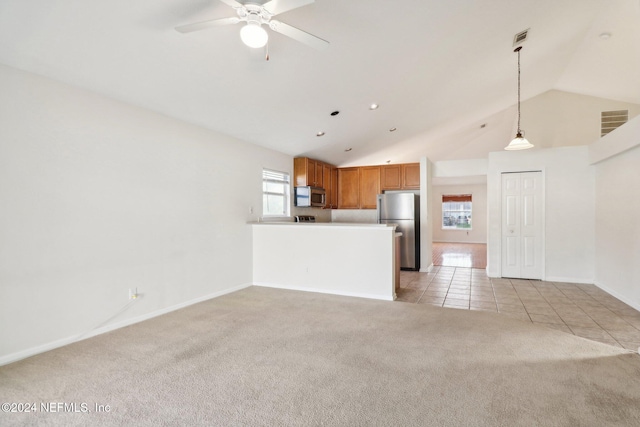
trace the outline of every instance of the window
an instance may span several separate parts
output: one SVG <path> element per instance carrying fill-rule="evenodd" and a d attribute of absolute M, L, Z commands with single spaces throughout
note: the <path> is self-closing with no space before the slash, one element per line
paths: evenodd
<path fill-rule="evenodd" d="M 472 227 L 472 195 L 442 195 L 442 229 L 447 230 L 455 230 L 459 229 L 464 230 L 470 230 Z"/>
<path fill-rule="evenodd" d="M 288 173 L 263 169 L 263 216 L 289 216 L 290 196 L 290 179 Z"/>

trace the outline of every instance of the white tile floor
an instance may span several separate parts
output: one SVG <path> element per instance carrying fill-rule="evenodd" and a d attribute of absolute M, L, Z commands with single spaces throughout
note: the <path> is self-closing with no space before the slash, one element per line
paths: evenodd
<path fill-rule="evenodd" d="M 402 271 L 400 289 L 397 293 L 399 301 L 461 309 L 480 310 L 497 312 L 513 318 L 531 322 L 586 338 L 638 352 L 640 345 L 640 312 L 603 291 L 594 285 L 550 282 L 514 279 L 490 279 L 484 269 L 436 266 L 432 272 L 425 273 Z"/>

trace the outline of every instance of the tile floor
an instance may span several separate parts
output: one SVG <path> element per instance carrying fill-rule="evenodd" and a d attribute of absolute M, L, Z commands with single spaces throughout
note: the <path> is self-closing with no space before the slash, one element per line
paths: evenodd
<path fill-rule="evenodd" d="M 637 352 L 640 345 L 640 312 L 603 291 L 594 285 L 547 282 L 531 280 L 489 278 L 484 269 L 464 267 L 435 266 L 433 271 L 429 273 L 402 271 L 400 289 L 397 293 L 399 301 L 462 309 L 493 311 L 510 317 L 556 329 L 582 337 L 624 348 Z"/>
<path fill-rule="evenodd" d="M 485 269 L 487 257 L 486 244 L 474 243 L 455 243 L 433 242 L 432 247 L 432 260 L 434 265 L 439 266 L 470 267 L 474 268 Z"/>

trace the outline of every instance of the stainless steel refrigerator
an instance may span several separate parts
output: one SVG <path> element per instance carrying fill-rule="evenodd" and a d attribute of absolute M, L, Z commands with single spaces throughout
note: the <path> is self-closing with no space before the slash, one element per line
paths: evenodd
<path fill-rule="evenodd" d="M 391 193 L 379 194 L 377 197 L 377 215 L 378 223 L 383 224 L 397 224 L 396 230 L 402 233 L 400 240 L 401 260 L 401 268 L 405 270 L 419 270 L 420 266 L 420 230 L 419 195 L 412 193 L 395 192 Z"/>

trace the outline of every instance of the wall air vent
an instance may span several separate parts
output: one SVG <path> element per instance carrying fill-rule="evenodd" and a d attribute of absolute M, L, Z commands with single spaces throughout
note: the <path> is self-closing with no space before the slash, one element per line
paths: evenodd
<path fill-rule="evenodd" d="M 628 121 L 628 110 L 619 110 L 615 111 L 607 111 L 601 113 L 601 137 L 604 136 L 624 124 Z"/>
<path fill-rule="evenodd" d="M 516 34 L 514 37 L 513 42 L 513 46 L 517 46 L 523 43 L 527 40 L 530 29 L 528 29 Z"/>

